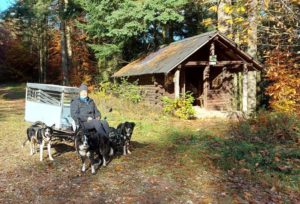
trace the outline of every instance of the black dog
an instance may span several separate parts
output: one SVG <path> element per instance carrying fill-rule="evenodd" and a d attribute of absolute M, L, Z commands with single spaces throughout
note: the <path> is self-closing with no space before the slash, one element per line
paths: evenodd
<path fill-rule="evenodd" d="M 122 149 L 124 142 L 124 138 L 121 134 L 120 129 L 117 129 L 113 127 L 110 127 L 109 136 L 109 138 L 111 145 L 115 152 L 119 152 L 120 149 Z"/>
<path fill-rule="evenodd" d="M 86 168 L 85 161 L 88 157 L 91 163 L 91 170 L 92 174 L 95 174 L 95 165 L 96 165 L 94 157 L 95 154 L 99 156 L 99 159 L 102 158 L 103 163 L 103 166 L 106 166 L 106 158 L 108 155 L 111 156 L 113 155 L 113 150 L 110 144 L 108 137 L 99 134 L 94 131 L 88 131 L 83 129 L 79 130 L 75 138 L 75 146 L 76 150 L 80 157 L 82 161 L 82 172 L 85 172 Z M 98 166 L 100 163 L 99 161 Z"/>
<path fill-rule="evenodd" d="M 85 172 L 86 170 L 85 159 L 88 158 L 90 159 L 92 167 L 92 173 L 94 173 L 95 172 L 93 164 L 94 164 L 94 162 L 92 154 L 89 147 L 89 143 L 87 134 L 81 130 L 80 130 L 76 133 L 75 140 L 75 148 L 77 152 L 81 159 L 82 163 L 82 172 Z"/>
<path fill-rule="evenodd" d="M 53 160 L 51 153 L 51 141 L 53 134 L 53 128 L 56 126 L 54 125 L 50 127 L 45 124 L 46 123 L 40 122 L 39 121 L 35 123 L 28 128 L 27 129 L 27 138 L 23 144 L 24 147 L 27 141 L 31 142 L 30 143 L 30 155 L 33 155 L 36 151 L 36 144 L 38 144 L 40 148 L 40 161 L 44 160 L 43 159 L 43 149 L 45 145 L 46 144 L 47 144 L 49 159 L 52 160 Z"/>
<path fill-rule="evenodd" d="M 121 139 L 121 144 L 123 147 L 123 155 L 131 154 L 130 150 L 129 149 L 131 138 L 135 125 L 135 123 L 133 122 L 124 122 L 126 123 L 122 123 L 117 126 L 117 130 L 118 132 L 121 136 L 122 140 Z"/>

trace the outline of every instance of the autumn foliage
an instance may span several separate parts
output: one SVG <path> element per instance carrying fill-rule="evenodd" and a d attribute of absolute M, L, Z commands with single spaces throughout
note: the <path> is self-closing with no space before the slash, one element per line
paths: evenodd
<path fill-rule="evenodd" d="M 48 77 L 47 75 L 48 83 L 50 83 L 59 84 L 62 80 L 62 75 L 61 66 L 62 62 L 61 53 L 61 45 L 60 40 L 61 42 L 61 36 L 59 32 L 55 30 L 51 32 L 50 38 L 48 46 L 48 53 L 49 57 L 48 62 L 48 72 L 47 70 Z"/>
<path fill-rule="evenodd" d="M 96 63 L 93 61 L 93 57 L 90 53 L 87 45 L 84 40 L 85 40 L 85 35 L 79 32 L 74 32 L 71 37 L 72 37 L 72 54 L 71 65 L 69 69 L 69 75 L 70 85 L 73 85 L 77 86 L 84 82 L 84 83 L 89 84 L 93 84 L 95 76 L 97 71 L 96 67 Z M 51 34 L 48 51 L 49 55 L 48 64 L 48 71 L 47 82 L 50 83 L 61 84 L 62 80 L 63 80 L 61 64 L 62 64 L 61 47 L 61 33 L 55 29 Z"/>
<path fill-rule="evenodd" d="M 97 63 L 93 56 L 90 52 L 88 48 L 88 46 L 86 42 L 86 37 L 85 33 L 81 32 L 74 26 L 73 29 L 77 32 L 73 32 L 72 37 L 72 50 L 73 54 L 72 65 L 72 70 L 70 70 L 70 84 L 73 85 L 79 85 L 84 82 L 85 83 L 90 85 L 94 84 L 94 80 L 97 73 Z"/>
<path fill-rule="evenodd" d="M 10 21 L 6 25 L 0 26 L 0 81 L 23 81 L 34 80 L 37 76 L 34 71 L 38 62 L 35 53 L 30 51 L 20 38 L 18 34 L 14 29 L 10 27 Z"/>
<path fill-rule="evenodd" d="M 286 52 L 277 50 L 273 50 L 270 54 L 268 59 L 266 63 L 268 68 L 267 75 L 268 79 L 271 81 L 271 85 L 267 88 L 266 92 L 271 98 L 270 105 L 274 110 L 282 112 L 290 112 L 290 113 L 298 111 L 298 115 L 300 112 L 300 73 L 298 61 L 299 64 L 300 57 L 287 51 Z"/>

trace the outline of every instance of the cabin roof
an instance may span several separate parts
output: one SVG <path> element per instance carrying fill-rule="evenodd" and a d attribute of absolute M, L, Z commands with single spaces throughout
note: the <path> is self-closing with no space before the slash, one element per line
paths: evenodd
<path fill-rule="evenodd" d="M 128 64 L 115 73 L 112 77 L 119 77 L 134 76 L 150 74 L 167 74 L 179 65 L 189 57 L 200 49 L 209 42 L 216 37 L 220 38 L 224 41 L 226 41 L 227 45 L 234 49 L 243 59 L 245 62 L 252 63 L 254 68 L 258 69 L 262 69 L 262 65 L 258 62 L 254 60 L 251 56 L 239 49 L 235 43 L 218 32 L 216 31 L 211 31 L 175 42 L 161 48 L 155 52 L 151 53 L 145 57 L 142 57 Z"/>

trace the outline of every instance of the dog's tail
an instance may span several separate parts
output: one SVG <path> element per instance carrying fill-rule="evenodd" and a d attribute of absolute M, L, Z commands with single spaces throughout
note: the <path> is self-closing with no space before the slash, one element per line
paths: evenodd
<path fill-rule="evenodd" d="M 28 141 L 27 137 L 26 139 L 22 144 L 22 148 L 24 148 L 24 147 Z"/>

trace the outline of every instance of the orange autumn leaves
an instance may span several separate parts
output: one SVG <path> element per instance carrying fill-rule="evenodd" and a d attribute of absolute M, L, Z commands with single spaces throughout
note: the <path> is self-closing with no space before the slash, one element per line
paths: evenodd
<path fill-rule="evenodd" d="M 94 83 L 94 78 L 96 74 L 97 70 L 95 61 L 94 61 L 92 56 L 89 51 L 87 45 L 84 40 L 85 40 L 84 34 L 79 34 L 76 32 L 74 32 L 71 37 L 72 39 L 72 59 L 70 59 L 69 74 L 69 79 L 70 85 L 77 86 L 81 84 L 81 83 L 92 84 Z M 49 47 L 48 51 L 49 53 L 48 66 L 48 70 L 47 75 L 48 73 L 47 82 L 50 83 L 56 83 L 60 84 L 62 80 L 62 70 L 61 66 L 62 62 L 61 53 L 61 35 L 59 31 L 55 31 L 50 34 L 51 35 L 51 39 L 49 43 Z"/>
<path fill-rule="evenodd" d="M 271 98 L 270 105 L 274 110 L 282 112 L 295 113 L 300 114 L 300 66 L 299 68 L 300 57 L 287 51 L 274 50 L 270 54 L 266 64 L 268 68 L 267 73 L 267 78 L 271 81 L 271 85 L 267 88 L 266 92 Z"/>

